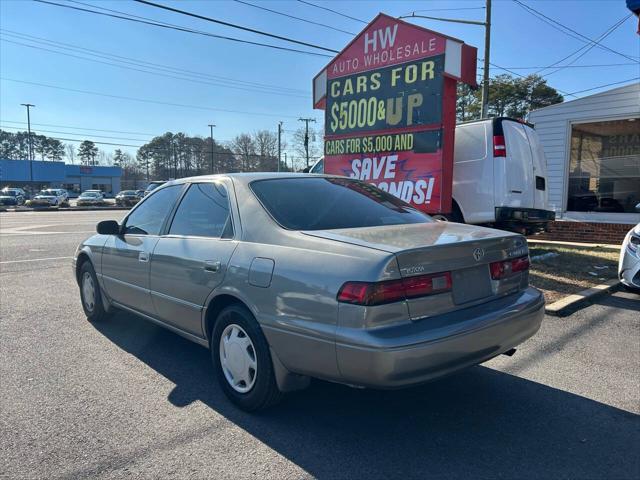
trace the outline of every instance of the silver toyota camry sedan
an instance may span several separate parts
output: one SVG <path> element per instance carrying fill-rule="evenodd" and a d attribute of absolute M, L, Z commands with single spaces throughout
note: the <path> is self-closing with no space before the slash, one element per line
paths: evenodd
<path fill-rule="evenodd" d="M 521 235 L 475 226 L 435 221 L 397 198 L 366 183 L 342 177 L 318 175 L 257 173 L 207 176 L 170 181 L 146 196 L 121 222 L 105 221 L 98 223 L 97 233 L 79 245 L 73 261 L 84 310 L 90 321 L 105 321 L 115 308 L 131 312 L 209 348 L 220 386 L 234 403 L 246 410 L 257 410 L 274 404 L 284 393 L 307 386 L 310 376 L 359 387 L 396 388 L 422 383 L 506 353 L 538 331 L 543 316 L 544 301 L 540 292 L 528 286 L 529 257 L 526 241 Z"/>

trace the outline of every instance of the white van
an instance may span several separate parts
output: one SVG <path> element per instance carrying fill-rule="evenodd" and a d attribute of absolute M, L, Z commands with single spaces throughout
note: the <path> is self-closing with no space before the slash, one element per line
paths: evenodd
<path fill-rule="evenodd" d="M 456 126 L 455 137 L 453 183 L 453 211 L 449 214 L 434 216 L 453 221 L 474 224 L 485 224 L 528 234 L 544 230 L 548 222 L 555 219 L 555 213 L 548 210 L 546 167 L 546 160 L 536 132 L 531 124 L 507 116 L 461 123 Z M 324 169 L 322 158 L 310 169 L 310 173 L 322 173 Z"/>

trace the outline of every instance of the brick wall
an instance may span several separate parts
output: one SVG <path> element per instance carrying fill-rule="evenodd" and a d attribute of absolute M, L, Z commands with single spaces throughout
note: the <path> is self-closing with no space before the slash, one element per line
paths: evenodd
<path fill-rule="evenodd" d="M 591 243 L 621 244 L 626 234 L 633 226 L 629 224 L 598 223 L 571 221 L 555 221 L 549 223 L 547 232 L 531 237 L 537 239 Z"/>

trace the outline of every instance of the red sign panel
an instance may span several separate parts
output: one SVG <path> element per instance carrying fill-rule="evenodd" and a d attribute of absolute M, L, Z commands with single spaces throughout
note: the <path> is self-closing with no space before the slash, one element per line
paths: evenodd
<path fill-rule="evenodd" d="M 397 196 L 426 212 L 450 212 L 451 199 L 455 118 L 456 80 L 471 69 L 463 64 L 465 58 L 473 60 L 475 73 L 475 50 L 471 56 L 462 42 L 384 15 L 380 13 L 314 80 L 314 103 L 325 108 L 325 172 L 361 179 Z M 319 82 L 327 81 L 324 95 L 318 95 Z"/>

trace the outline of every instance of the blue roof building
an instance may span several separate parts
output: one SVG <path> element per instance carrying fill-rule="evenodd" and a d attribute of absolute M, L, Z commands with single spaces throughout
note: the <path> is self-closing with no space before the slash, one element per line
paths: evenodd
<path fill-rule="evenodd" d="M 71 165 L 61 162 L 16 160 L 0 159 L 0 186 L 29 187 L 33 190 L 49 187 L 56 188 L 66 188 L 70 194 L 76 194 L 89 189 L 99 189 L 108 194 L 114 194 L 121 190 L 121 184 L 122 168 L 115 166 L 95 166 Z"/>

